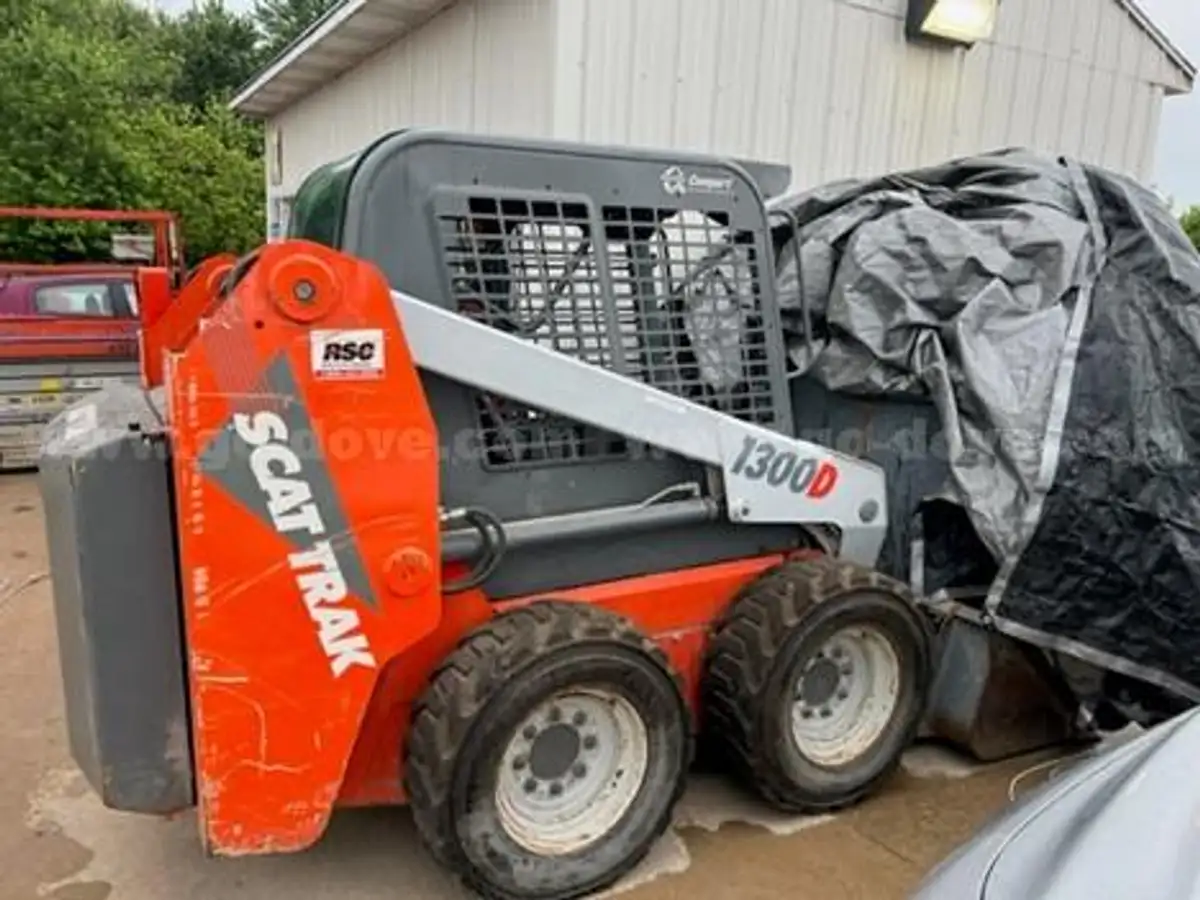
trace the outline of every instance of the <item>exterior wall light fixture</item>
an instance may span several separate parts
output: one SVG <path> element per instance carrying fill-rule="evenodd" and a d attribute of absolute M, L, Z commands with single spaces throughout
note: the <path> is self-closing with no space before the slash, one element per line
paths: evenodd
<path fill-rule="evenodd" d="M 994 31 L 998 12 L 999 0 L 908 0 L 907 34 L 910 40 L 919 41 L 923 40 L 952 45 L 969 47 L 990 37 Z"/>

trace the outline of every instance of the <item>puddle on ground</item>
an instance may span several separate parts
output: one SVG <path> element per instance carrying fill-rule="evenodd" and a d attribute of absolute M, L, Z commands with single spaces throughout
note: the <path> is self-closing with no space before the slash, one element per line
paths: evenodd
<path fill-rule="evenodd" d="M 902 769 L 913 777 L 925 779 L 932 778 L 955 779 L 965 778 L 978 773 L 984 769 L 985 765 L 977 762 L 942 745 L 931 743 L 914 745 L 905 755 L 902 761 Z"/>
<path fill-rule="evenodd" d="M 60 832 L 92 852 L 90 864 L 67 878 L 41 886 L 40 896 L 63 900 L 84 885 L 112 884 L 111 900 L 203 900 L 212 896 L 256 900 L 301 896 L 309 900 L 377 900 L 395 896 L 399 885 L 405 895 L 431 900 L 466 900 L 470 895 L 432 861 L 420 847 L 409 816 L 401 810 L 354 810 L 336 816 L 325 839 L 309 852 L 292 856 L 212 860 L 202 855 L 194 814 L 184 814 L 168 819 L 119 813 L 104 808 L 77 769 L 47 772 L 31 798 L 26 823 L 31 830 Z M 775 813 L 724 776 L 696 772 L 677 808 L 673 826 L 635 871 L 599 897 L 621 896 L 655 880 L 686 871 L 692 862 L 683 832 L 690 828 L 714 832 L 733 822 L 760 828 L 783 837 L 833 821 L 836 816 L 792 816 Z M 945 748 L 921 745 L 906 754 L 903 768 L 916 778 L 963 778 L 981 770 Z"/>

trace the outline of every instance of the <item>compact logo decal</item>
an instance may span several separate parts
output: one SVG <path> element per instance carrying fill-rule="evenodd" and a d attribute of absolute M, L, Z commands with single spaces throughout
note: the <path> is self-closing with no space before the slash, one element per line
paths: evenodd
<path fill-rule="evenodd" d="M 688 173 L 679 165 L 666 168 L 660 175 L 660 182 L 664 192 L 673 197 L 681 197 L 689 193 L 708 194 L 732 194 L 734 189 L 734 178 L 726 175 L 708 175 L 693 171 Z"/>
<path fill-rule="evenodd" d="M 664 192 L 669 195 L 679 197 L 687 193 L 687 184 L 686 177 L 681 167 L 677 166 L 672 166 L 663 171 L 660 177 L 661 182 Z"/>
<path fill-rule="evenodd" d="M 276 413 L 264 411 L 251 414 L 236 414 L 233 418 L 234 433 L 250 448 L 249 467 L 257 486 L 265 497 L 270 520 L 276 531 L 294 541 L 298 538 L 309 544 L 308 548 L 289 554 L 288 562 L 310 617 L 317 627 L 319 640 L 335 677 L 340 677 L 353 667 L 376 669 L 377 665 L 356 611 L 345 603 L 350 592 L 337 556 L 329 541 L 321 538 L 328 533 L 299 456 L 288 444 L 289 430 L 286 422 Z"/>

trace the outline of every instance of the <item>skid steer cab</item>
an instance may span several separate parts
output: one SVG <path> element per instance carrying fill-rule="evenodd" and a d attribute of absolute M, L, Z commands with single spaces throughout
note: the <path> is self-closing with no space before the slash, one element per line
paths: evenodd
<path fill-rule="evenodd" d="M 404 131 L 311 176 L 297 195 L 291 237 L 238 261 L 214 260 L 185 285 L 145 353 L 142 387 L 114 387 L 88 397 L 51 424 L 40 461 L 72 752 L 108 807 L 157 814 L 195 806 L 205 848 L 223 856 L 301 851 L 320 839 L 335 807 L 408 803 L 427 849 L 481 895 L 500 898 L 570 898 L 608 886 L 640 860 L 669 823 L 698 740 L 709 742 L 768 804 L 787 811 L 828 811 L 859 801 L 886 780 L 917 729 L 931 668 L 928 627 L 903 587 L 873 570 L 889 521 L 883 474 L 875 466 L 796 439 L 764 198 L 787 182 L 786 170 L 680 155 Z"/>

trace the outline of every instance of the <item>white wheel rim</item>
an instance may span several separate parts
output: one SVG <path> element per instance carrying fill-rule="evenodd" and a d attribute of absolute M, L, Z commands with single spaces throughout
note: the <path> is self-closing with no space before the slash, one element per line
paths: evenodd
<path fill-rule="evenodd" d="M 883 632 L 872 626 L 852 626 L 837 632 L 809 658 L 793 684 L 791 715 L 792 738 L 801 754 L 816 765 L 833 768 L 849 764 L 868 750 L 886 730 L 899 703 L 901 671 L 899 659 L 893 644 Z"/>
<path fill-rule="evenodd" d="M 603 838 L 624 816 L 639 793 L 646 776 L 649 758 L 647 729 L 633 705 L 621 695 L 600 688 L 574 688 L 555 695 L 537 707 L 516 728 L 502 756 L 495 797 L 500 824 L 509 837 L 526 850 L 544 856 L 558 856 L 576 852 Z"/>

